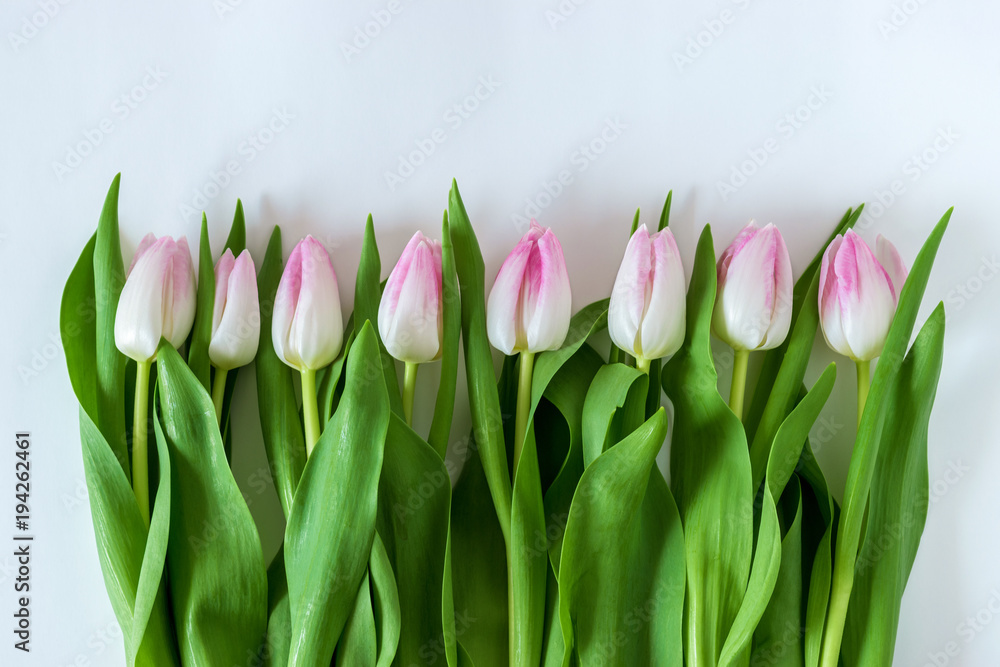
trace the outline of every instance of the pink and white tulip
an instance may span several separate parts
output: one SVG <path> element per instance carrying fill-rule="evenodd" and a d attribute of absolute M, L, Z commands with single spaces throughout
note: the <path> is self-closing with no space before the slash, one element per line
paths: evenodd
<path fill-rule="evenodd" d="M 560 348 L 568 332 L 571 314 L 571 290 L 561 245 L 551 230 L 540 226 L 532 219 L 530 228 L 506 259 L 500 269 L 487 301 L 487 328 L 489 340 L 493 346 L 508 355 L 523 352 L 533 353 Z"/>
<path fill-rule="evenodd" d="M 194 321 L 196 306 L 196 287 L 194 271 L 186 239 L 182 237 L 178 240 L 168 237 L 157 238 L 150 233 L 141 242 L 127 272 L 127 278 L 119 299 L 114 329 L 116 346 L 125 355 L 139 362 L 146 362 L 154 358 L 162 337 L 175 347 L 182 345 L 188 336 Z"/>
<path fill-rule="evenodd" d="M 639 359 L 651 360 L 672 355 L 681 347 L 685 336 L 686 318 L 685 276 L 679 251 L 671 231 L 666 229 L 650 235 L 644 224 L 638 228 L 629 241 L 611 295 L 608 314 L 608 326 L 611 339 L 619 347 Z"/>
<path fill-rule="evenodd" d="M 781 344 L 789 332 L 792 304 L 792 270 L 787 248 L 778 229 L 771 223 L 760 229 L 755 221 L 750 221 L 725 250 L 717 263 L 717 293 L 712 324 L 714 334 L 736 350 L 746 351 L 771 349 Z"/>
<path fill-rule="evenodd" d="M 907 275 L 907 270 L 894 246 L 880 234 L 876 240 L 876 249 L 874 253 L 861 237 L 851 229 L 842 238 L 839 234 L 824 252 L 820 272 L 818 296 L 821 327 L 827 344 L 834 350 L 856 361 L 869 361 L 881 354 L 898 302 L 900 292 Z"/>
<path fill-rule="evenodd" d="M 440 357 L 443 331 L 442 284 L 442 259 L 440 242 L 428 238 L 418 231 L 410 240 L 388 278 L 380 303 L 378 313 L 378 326 L 380 335 L 390 355 L 399 360 L 410 363 L 424 363 Z"/>
<path fill-rule="evenodd" d="M 244 250 L 236 258 L 228 247 L 215 266 L 215 292 L 209 356 L 212 363 L 219 369 L 228 370 L 248 364 L 256 356 L 260 332 L 260 318 L 255 266 L 248 250 Z"/>
<path fill-rule="evenodd" d="M 337 278 L 329 255 L 321 243 L 308 235 L 296 245 L 289 258 L 277 288 L 272 321 L 272 342 L 276 354 L 286 364 L 300 371 L 315 371 L 328 365 L 337 357 L 343 342 L 343 321 Z"/>

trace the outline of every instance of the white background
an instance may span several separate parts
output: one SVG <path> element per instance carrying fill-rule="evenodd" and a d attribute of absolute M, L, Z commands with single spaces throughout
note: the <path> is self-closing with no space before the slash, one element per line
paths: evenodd
<path fill-rule="evenodd" d="M 214 247 L 221 248 L 238 196 L 246 204 L 249 246 L 259 260 L 273 224 L 283 225 L 286 255 L 295 239 L 311 231 L 330 248 L 349 310 L 364 218 L 373 212 L 386 272 L 415 228 L 437 235 L 451 177 L 457 177 L 492 274 L 520 234 L 516 221 L 534 201 L 541 222 L 557 231 L 566 252 L 576 308 L 608 294 L 636 206 L 652 224 L 669 187 L 675 192 L 672 226 L 688 263 L 703 224 L 712 223 L 719 251 L 750 217 L 780 226 L 799 272 L 848 206 L 870 203 L 859 229 L 867 240 L 886 234 L 909 263 L 932 226 L 950 205 L 957 207 L 927 290 L 921 321 L 941 299 L 949 313 L 945 363 L 930 431 L 930 478 L 933 489 L 926 530 L 903 602 L 895 665 L 921 667 L 953 643 L 950 665 L 994 665 L 1000 660 L 1000 623 L 989 608 L 1000 609 L 997 339 L 999 291 L 997 206 L 999 8 L 995 3 L 894 0 L 805 3 L 751 0 L 684 3 L 599 2 L 435 3 L 401 0 L 386 26 L 367 25 L 389 3 L 375 0 L 336 10 L 317 2 L 59 3 L 7 1 L 0 12 L 0 288 L 3 294 L 0 479 L 0 527 L 13 519 L 13 433 L 26 429 L 33 434 L 33 651 L 28 659 L 11 649 L 12 556 L 0 536 L 0 663 L 46 665 L 121 665 L 123 653 L 101 579 L 83 478 L 75 405 L 57 336 L 59 298 L 67 274 L 94 228 L 111 177 L 122 171 L 120 214 L 126 257 L 147 231 L 196 238 L 201 209 L 207 211 Z M 834 396 L 813 435 L 821 462 L 838 495 L 845 479 L 854 421 L 853 369 L 843 363 Z M 237 399 L 248 419 L 237 426 L 236 478 L 242 485 L 264 465 L 251 373 L 244 373 Z M 265 526 L 267 556 L 277 547 L 278 504 L 269 494 L 257 494 L 251 510 Z M 391 188 L 387 180 L 437 130 L 445 140 Z M 833 356 L 818 338 L 808 383 Z M 231 160 L 241 172 L 220 187 L 212 182 Z M 571 180 L 554 198 L 545 191 L 564 169 Z M 456 434 L 469 424 L 461 393 Z"/>

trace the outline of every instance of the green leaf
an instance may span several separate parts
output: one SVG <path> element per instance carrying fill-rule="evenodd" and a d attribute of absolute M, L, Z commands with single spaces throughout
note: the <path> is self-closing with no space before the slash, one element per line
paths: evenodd
<path fill-rule="evenodd" d="M 290 645 L 290 636 L 291 632 L 287 582 L 284 564 L 283 547 L 279 549 L 267 571 L 268 599 L 268 619 L 264 655 L 265 660 L 264 664 L 270 667 L 283 667 L 287 665 Z"/>
<path fill-rule="evenodd" d="M 355 598 L 354 604 L 336 648 L 336 656 L 333 664 L 348 667 L 374 667 L 377 659 L 377 642 L 374 613 L 372 605 L 369 576 L 367 570 L 363 576 Z"/>
<path fill-rule="evenodd" d="M 382 382 L 371 382 L 371 377 L 381 377 L 378 342 L 370 322 L 365 322 L 347 360 L 345 391 L 334 417 L 325 427 L 303 471 L 288 520 L 284 546 L 292 626 L 292 635 L 289 667 L 329 663 L 368 563 L 374 537 L 379 477 L 389 416 L 389 402 Z"/>
<path fill-rule="evenodd" d="M 91 415 L 106 440 L 114 450 L 119 461 L 124 464 L 128 461 L 126 441 L 126 419 L 123 397 L 125 378 L 126 357 L 117 349 L 114 338 L 114 327 L 119 299 L 125 280 L 118 224 L 119 174 L 114 178 L 106 198 L 97 229 L 94 250 L 93 272 L 96 346 L 96 387 L 97 415 Z"/>
<path fill-rule="evenodd" d="M 388 354 L 375 326 L 378 320 L 378 309 L 382 294 L 381 263 L 375 236 L 372 216 L 370 214 L 367 219 L 355 289 L 354 316 L 355 326 L 363 325 L 366 320 L 373 323 L 373 331 L 376 337 L 381 357 L 381 366 L 391 410 L 396 414 L 402 416 L 402 401 L 395 366 L 395 360 Z"/>
<path fill-rule="evenodd" d="M 842 656 L 849 664 L 890 664 L 893 657 L 902 596 L 916 553 L 925 522 L 929 498 L 927 452 L 928 424 L 941 370 L 945 323 L 944 307 L 940 303 L 923 326 L 886 395 L 886 420 L 882 433 L 870 496 L 866 538 L 860 551 L 846 624 Z"/>
<path fill-rule="evenodd" d="M 584 468 L 582 425 L 587 390 L 604 362 L 590 345 L 582 345 L 573 356 L 559 370 L 546 387 L 544 396 L 561 414 L 568 432 L 568 446 L 564 461 L 545 493 L 544 499 L 547 524 L 546 533 L 549 539 L 549 558 L 554 574 L 558 575 L 559 559 L 564 531 L 574 493 Z"/>
<path fill-rule="evenodd" d="M 261 330 L 255 367 L 260 421 L 265 448 L 276 490 L 286 517 L 290 514 L 296 489 L 306 461 L 303 427 L 299 418 L 292 369 L 279 359 L 274 351 L 271 335 L 271 323 L 276 291 L 283 271 L 282 249 L 280 228 L 275 225 L 258 276 L 258 290 L 260 302 Z"/>
<path fill-rule="evenodd" d="M 635 425 L 627 427 L 622 423 L 620 410 L 629 402 L 632 406 L 645 404 L 640 400 L 647 394 L 648 378 L 644 373 L 620 362 L 602 367 L 597 373 L 588 391 L 583 410 L 582 433 L 584 466 L 588 466 L 606 450 L 634 429 Z M 619 423 L 613 426 L 613 420 Z M 616 414 L 620 418 L 615 420 Z"/>
<path fill-rule="evenodd" d="M 211 339 L 211 331 L 214 307 L 215 287 L 214 265 L 208 230 L 207 216 L 203 212 L 199 249 L 197 296 L 196 314 L 189 341 L 188 364 L 198 380 L 210 394 L 212 390 L 211 366 L 208 352 Z"/>
<path fill-rule="evenodd" d="M 376 667 L 387 667 L 392 664 L 397 653 L 401 630 L 401 618 L 398 592 L 392 565 L 382 540 L 376 531 L 369 563 L 369 576 L 371 584 L 371 596 L 377 640 Z"/>
<path fill-rule="evenodd" d="M 952 213 L 950 208 L 937 224 L 918 254 L 901 291 L 899 301 L 882 354 L 875 369 L 868 398 L 859 423 L 855 446 L 851 459 L 837 534 L 831 600 L 827 628 L 824 638 L 823 654 L 841 644 L 840 637 L 847 610 L 870 492 L 890 403 L 889 398 L 895 378 L 900 369 L 934 260 Z"/>
<path fill-rule="evenodd" d="M 427 441 L 443 460 L 445 456 L 450 437 L 457 384 L 458 360 L 462 322 L 461 317 L 461 297 L 456 270 L 455 255 L 449 229 L 447 213 L 445 211 L 442 226 L 442 277 L 443 325 L 442 351 L 440 367 L 440 380 L 433 418 Z"/>
<path fill-rule="evenodd" d="M 231 250 L 234 256 L 238 256 L 246 247 L 246 225 L 244 211 L 241 200 L 237 198 L 237 202 L 233 220 L 227 240 L 224 246 L 224 250 L 227 249 Z"/>
<path fill-rule="evenodd" d="M 96 239 L 94 234 L 85 246 L 65 285 L 60 307 L 60 334 L 72 387 L 83 410 L 95 420 L 97 413 L 96 380 L 96 334 L 94 304 L 94 282 L 93 257 Z M 121 441 L 121 457 L 117 448 L 112 448 L 126 476 L 130 478 L 130 468 L 125 443 Z"/>
<path fill-rule="evenodd" d="M 172 465 L 172 517 L 167 560 L 170 576 L 171 601 L 184 663 L 192 665 L 238 664 L 258 650 L 266 631 L 267 583 L 259 535 L 248 507 L 228 465 L 210 396 L 171 345 L 162 343 L 157 354 L 160 413 L 154 421 L 158 443 L 169 449 Z"/>
<path fill-rule="evenodd" d="M 470 408 L 477 446 L 505 543 L 509 542 L 511 518 L 512 487 L 503 432 L 503 424 L 491 352 L 486 330 L 486 314 L 484 265 L 478 242 L 462 201 L 457 184 L 453 179 L 448 210 L 450 234 L 455 251 L 456 267 L 460 286 L 463 340 Z"/>
<path fill-rule="evenodd" d="M 87 413 L 81 409 L 80 420 L 83 459 L 98 553 L 107 592 L 124 637 L 127 665 L 180 665 L 166 600 L 163 575 L 170 525 L 170 461 L 165 448 L 157 447 L 160 476 L 156 488 L 150 527 L 147 532 L 132 490 L 110 448 Z"/>
<path fill-rule="evenodd" d="M 456 565 L 452 573 L 456 633 L 470 661 L 478 667 L 508 667 L 508 603 L 506 547 L 473 435 L 468 443 L 461 474 L 454 488 L 451 512 L 451 540 L 452 558 Z"/>
<path fill-rule="evenodd" d="M 764 448 L 769 445 L 777 428 L 793 407 L 812 345 L 818 320 L 818 304 L 816 294 L 811 291 L 814 277 L 818 275 L 824 251 L 837 234 L 842 234 L 855 225 L 864 208 L 863 204 L 856 209 L 848 209 L 835 228 L 795 283 L 793 290 L 792 317 L 793 326 L 789 335 L 781 345 L 765 353 L 760 372 L 744 423 L 748 439 L 756 450 L 754 457 L 755 487 L 760 484 L 767 458 Z M 766 433 L 759 437 L 756 432 L 767 407 Z M 790 355 L 786 362 L 786 354 Z"/>
<path fill-rule="evenodd" d="M 682 665 L 681 608 L 683 597 L 683 562 L 679 538 L 663 544 L 664 531 L 655 525 L 657 514 L 641 511 L 650 487 L 656 484 L 670 496 L 654 462 L 667 432 L 665 411 L 661 410 L 591 464 L 583 474 L 571 507 L 562 548 L 559 577 L 560 615 L 566 651 L 563 664 Z M 654 541 L 658 549 L 644 548 Z"/>
<path fill-rule="evenodd" d="M 710 325 L 716 290 L 715 258 L 710 228 L 706 226 L 699 241 L 687 299 L 687 332 L 683 346 L 664 367 L 662 377 L 664 389 L 675 407 L 670 466 L 674 493 L 684 527 L 687 574 L 687 591 L 685 621 L 685 654 L 689 663 L 715 665 L 719 659 L 723 644 L 737 616 L 747 585 L 753 546 L 753 491 L 747 443 L 742 425 L 717 391 L 717 376 L 710 349 Z"/>
<path fill-rule="evenodd" d="M 738 665 L 750 647 L 751 638 L 767 607 L 779 574 L 782 548 L 780 528 L 777 515 L 776 500 L 780 498 L 800 459 L 802 449 L 809 432 L 832 390 L 836 375 L 835 364 L 830 364 L 803 400 L 792 410 L 775 435 L 767 465 L 765 486 L 763 490 L 759 532 L 748 584 L 742 604 L 724 645 L 719 661 L 720 665 Z"/>
<path fill-rule="evenodd" d="M 450 656 L 449 665 L 455 662 L 454 626 L 447 627 L 445 608 L 450 601 L 446 599 L 447 552 L 451 509 L 451 484 L 447 469 L 437 453 L 394 413 L 389 421 L 384 458 L 379 484 L 378 516 L 376 525 L 395 578 L 398 591 L 398 610 L 401 626 L 396 654 L 398 663 L 405 665 L 426 663 L 428 650 Z"/>
<path fill-rule="evenodd" d="M 672 190 L 669 190 L 660 217 L 658 227 L 658 231 L 668 228 L 672 201 Z"/>
<path fill-rule="evenodd" d="M 780 567 L 772 596 L 754 634 L 750 665 L 771 665 L 778 667 L 803 667 L 803 631 L 802 524 L 802 508 L 800 487 L 797 477 L 793 477 L 783 495 L 779 509 L 783 508 L 785 534 L 781 541 Z M 793 517 L 789 523 L 787 516 Z"/>

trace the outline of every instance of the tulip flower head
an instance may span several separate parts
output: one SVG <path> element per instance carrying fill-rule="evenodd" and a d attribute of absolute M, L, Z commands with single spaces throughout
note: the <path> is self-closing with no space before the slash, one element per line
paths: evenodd
<path fill-rule="evenodd" d="M 248 364 L 256 356 L 260 332 L 260 319 L 255 267 L 248 250 L 243 250 L 236 259 L 228 247 L 215 266 L 215 292 L 209 358 L 217 368 L 228 370 Z"/>
<path fill-rule="evenodd" d="M 736 350 L 745 351 L 773 349 L 783 342 L 790 328 L 792 297 L 792 273 L 789 255 L 781 234 L 772 223 L 760 228 L 751 220 L 724 251 L 717 264 L 717 293 L 712 322 L 714 334 Z"/>
<path fill-rule="evenodd" d="M 856 361 L 869 361 L 881 354 L 898 302 L 900 292 L 907 275 L 907 270 L 894 246 L 880 234 L 876 240 L 876 249 L 874 253 L 861 237 L 851 229 L 843 237 L 839 235 L 832 241 L 824 253 L 820 270 L 818 297 L 821 326 L 825 340 L 832 349 Z"/>
<path fill-rule="evenodd" d="M 272 320 L 272 342 L 276 354 L 286 364 L 299 370 L 317 370 L 330 364 L 340 351 L 343 340 L 343 323 L 338 284 L 330 257 L 323 245 L 311 236 L 307 236 L 298 243 L 289 257 L 277 289 Z"/>
<path fill-rule="evenodd" d="M 487 327 L 489 340 L 494 347 L 509 355 L 521 352 L 533 353 L 560 348 L 568 332 L 571 313 L 571 290 L 561 245 L 551 230 L 540 226 L 532 219 L 530 228 L 506 259 L 500 269 L 488 299 L 487 308 Z"/>
<path fill-rule="evenodd" d="M 116 346 L 125 355 L 139 362 L 146 362 L 154 359 L 161 337 L 177 348 L 186 340 L 193 324 L 196 307 L 196 287 L 194 271 L 186 239 L 182 237 L 178 240 L 168 237 L 157 238 L 150 233 L 142 240 L 128 269 L 126 281 L 119 299 L 114 328 Z"/>
<path fill-rule="evenodd" d="M 443 331 L 442 286 L 442 259 L 440 242 L 429 239 L 418 231 L 410 240 L 387 280 L 378 311 L 378 326 L 380 335 L 390 356 L 408 363 L 424 363 L 440 357 Z"/>
<path fill-rule="evenodd" d="M 629 241 L 611 295 L 608 314 L 608 327 L 612 342 L 638 359 L 655 359 L 672 355 L 681 347 L 685 336 L 686 318 L 685 278 L 679 250 L 669 228 L 650 235 L 644 224 L 638 228 Z"/>

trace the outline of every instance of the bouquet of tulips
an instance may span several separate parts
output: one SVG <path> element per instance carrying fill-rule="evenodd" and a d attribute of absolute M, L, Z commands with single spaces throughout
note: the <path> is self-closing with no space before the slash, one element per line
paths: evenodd
<path fill-rule="evenodd" d="M 636 217 L 610 297 L 572 312 L 569 278 L 557 236 L 534 222 L 503 264 L 487 297 L 481 248 L 454 182 L 438 241 L 416 232 L 385 281 L 371 217 L 367 220 L 351 315 L 344 321 L 337 276 L 325 246 L 306 236 L 283 261 L 281 232 L 276 226 L 258 270 L 245 246 L 245 220 L 239 204 L 224 250 L 216 261 L 204 217 L 196 267 L 184 239 L 145 237 L 125 271 L 117 220 L 119 178 L 114 179 L 97 228 L 65 285 L 60 323 L 71 382 L 80 403 L 81 441 L 98 552 L 110 601 L 122 628 L 127 665 L 349 665 L 518 665 L 794 666 L 887 665 L 892 658 L 901 600 L 928 508 L 927 427 L 941 365 L 945 319 L 939 304 L 910 342 L 929 272 L 952 211 L 933 228 L 909 272 L 893 245 L 880 236 L 873 249 L 852 229 L 862 208 L 849 210 L 797 281 L 778 228 L 749 223 L 717 259 L 708 225 L 697 244 L 689 285 L 669 223 L 670 195 L 653 232 Z M 838 503 L 812 453 L 808 435 L 832 391 L 837 367 L 831 363 L 808 388 L 804 382 L 817 328 L 835 351 L 855 362 L 858 391 L 857 434 L 842 502 Z M 273 484 L 286 518 L 282 546 L 269 564 L 230 460 L 248 453 L 232 432 L 233 419 L 259 419 Z M 254 360 L 259 414 L 233 415 L 232 396 L 239 369 Z M 462 348 L 473 431 L 449 447 Z M 719 393 L 711 334 L 734 349 L 728 402 Z M 434 403 L 414 391 L 419 365 L 433 363 L 440 378 Z M 655 461 L 669 434 L 669 484 Z M 414 430 L 414 411 L 433 410 L 427 432 Z M 748 361 L 757 352 L 760 371 L 747 396 Z M 504 354 L 498 379 L 492 347 Z"/>

